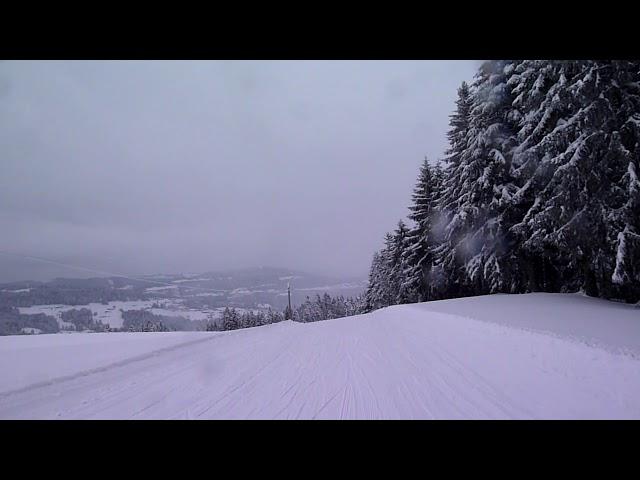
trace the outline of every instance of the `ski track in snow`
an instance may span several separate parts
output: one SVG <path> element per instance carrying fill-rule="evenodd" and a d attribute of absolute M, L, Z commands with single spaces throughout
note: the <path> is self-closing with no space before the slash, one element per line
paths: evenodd
<path fill-rule="evenodd" d="M 87 419 L 433 419 L 640 418 L 640 362 L 637 358 L 565 338 L 441 312 L 430 311 L 428 304 L 391 307 L 365 315 L 306 324 L 286 322 L 263 327 L 205 335 L 199 339 L 12 392 L 0 393 L 0 418 Z M 499 312 L 499 296 L 493 307 Z"/>

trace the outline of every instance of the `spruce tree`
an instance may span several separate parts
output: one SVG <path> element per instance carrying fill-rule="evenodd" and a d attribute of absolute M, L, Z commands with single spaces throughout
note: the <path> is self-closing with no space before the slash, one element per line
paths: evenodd
<path fill-rule="evenodd" d="M 444 264 L 456 272 L 455 282 L 460 285 L 465 293 L 491 293 L 503 290 L 508 276 L 507 265 L 501 260 L 507 249 L 504 240 L 505 227 L 502 216 L 516 190 L 511 174 L 510 155 L 514 138 L 511 111 L 511 95 L 507 82 L 509 73 L 515 63 L 504 61 L 493 61 L 484 63 L 474 82 L 466 141 L 453 158 L 454 169 L 445 186 L 443 208 L 448 210 L 450 220 L 445 229 L 445 236 L 448 246 L 442 253 Z"/>
<path fill-rule="evenodd" d="M 542 281 L 547 286 L 550 269 L 552 273 L 552 287 L 561 291 L 574 291 L 581 289 L 592 296 L 632 298 L 636 289 L 634 261 L 638 254 L 637 233 L 638 223 L 637 196 L 634 179 L 638 158 L 638 114 L 640 106 L 637 63 L 623 61 L 575 61 L 571 62 L 549 62 L 529 65 L 530 69 L 547 72 L 546 82 L 539 81 L 537 90 L 527 96 L 531 99 L 537 94 L 539 101 L 530 100 L 525 109 L 518 155 L 533 164 L 531 178 L 516 195 L 519 203 L 527 209 L 514 231 L 521 237 L 523 249 L 533 257 L 541 258 L 547 267 Z"/>
<path fill-rule="evenodd" d="M 440 168 L 430 166 L 426 157 L 421 167 L 417 183 L 412 196 L 412 204 L 409 208 L 410 212 L 409 217 L 415 224 L 413 228 L 407 233 L 407 245 L 404 251 L 404 271 L 405 281 L 401 284 L 399 296 L 399 303 L 406 303 L 430 300 L 432 287 L 430 283 L 429 276 L 433 263 L 434 250 L 439 240 L 438 224 L 439 220 L 436 206 L 440 192 L 441 172 Z"/>
<path fill-rule="evenodd" d="M 371 312 L 381 307 L 380 294 L 382 259 L 379 252 L 374 252 L 370 268 L 367 288 L 364 295 L 363 309 L 363 313 Z"/>
<path fill-rule="evenodd" d="M 457 93 L 456 108 L 449 121 L 450 129 L 447 133 L 450 148 L 446 151 L 441 189 L 438 199 L 437 208 L 441 218 L 439 227 L 441 240 L 434 250 L 434 266 L 432 275 L 437 297 L 453 296 L 461 294 L 462 270 L 462 256 L 458 249 L 458 244 L 461 234 L 450 225 L 459 207 L 459 203 L 462 195 L 460 178 L 464 167 L 461 163 L 461 158 L 466 149 L 469 135 L 472 100 L 471 89 L 467 83 L 463 82 Z M 450 227 L 445 231 L 444 226 Z"/>
<path fill-rule="evenodd" d="M 402 286 L 406 281 L 406 260 L 407 256 L 406 251 L 408 247 L 408 240 L 409 230 L 403 220 L 399 220 L 396 229 L 391 237 L 391 243 L 389 247 L 387 258 L 387 266 L 389 277 L 389 301 L 388 305 L 392 305 L 401 303 L 402 297 Z"/>

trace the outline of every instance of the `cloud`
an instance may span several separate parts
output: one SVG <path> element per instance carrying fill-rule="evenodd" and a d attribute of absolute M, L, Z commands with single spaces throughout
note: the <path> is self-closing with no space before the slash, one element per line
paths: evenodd
<path fill-rule="evenodd" d="M 0 249 L 86 262 L 109 271 L 111 266 L 132 274 L 144 271 L 191 271 L 259 265 L 278 265 L 335 274 L 365 274 L 373 251 L 380 246 L 382 235 L 404 216 L 423 156 L 438 158 L 446 147 L 447 123 L 460 81 L 472 79 L 476 62 L 332 61 L 226 61 L 222 62 L 96 61 L 0 62 L 0 149 L 3 155 L 0 176 Z M 34 275 L 33 267 L 12 268 L 10 278 Z"/>

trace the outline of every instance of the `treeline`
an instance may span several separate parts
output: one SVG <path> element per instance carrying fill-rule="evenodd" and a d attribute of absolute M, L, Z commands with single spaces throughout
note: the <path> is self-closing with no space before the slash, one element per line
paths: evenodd
<path fill-rule="evenodd" d="M 84 331 L 103 332 L 111 330 L 109 326 L 94 318 L 94 314 L 90 309 L 84 308 L 79 309 L 73 309 L 61 312 L 61 321 L 72 324 L 75 331 Z"/>
<path fill-rule="evenodd" d="M 135 288 L 123 290 L 106 286 L 89 287 L 40 285 L 31 287 L 29 291 L 22 292 L 0 291 L 0 305 L 16 307 L 27 307 L 35 305 L 46 305 L 57 304 L 78 306 L 93 303 L 106 304 L 111 301 L 128 301 L 146 298 L 144 288 Z"/>
<path fill-rule="evenodd" d="M 188 330 L 227 331 L 262 326 L 280 322 L 287 319 L 286 311 L 282 312 L 270 309 L 266 311 L 241 310 L 234 307 L 226 307 L 220 318 L 206 322 L 192 321 L 180 317 L 156 315 L 147 310 L 130 310 L 122 312 L 123 322 L 122 331 L 165 331 Z M 362 310 L 362 303 L 360 299 L 345 298 L 341 296 L 333 297 L 325 293 L 323 296 L 318 295 L 314 301 L 309 298 L 294 310 L 291 320 L 301 322 L 310 322 L 359 314 Z"/>
<path fill-rule="evenodd" d="M 629 61 L 522 61 L 493 61 L 483 64 L 471 85 L 464 84 L 459 88 L 455 111 L 450 117 L 449 146 L 444 160 L 433 166 L 426 160 L 422 165 L 409 210 L 410 226 L 400 221 L 394 231 L 386 235 L 383 248 L 373 256 L 363 310 L 368 311 L 389 305 L 493 293 L 558 292 L 583 292 L 591 296 L 635 302 L 640 298 L 640 63 Z"/>
<path fill-rule="evenodd" d="M 59 327 L 55 318 L 51 316 L 42 313 L 38 314 L 21 314 L 18 309 L 14 307 L 4 306 L 0 306 L 0 335 L 16 335 L 28 333 L 30 329 L 36 329 L 43 333 L 55 333 L 59 332 Z"/>
<path fill-rule="evenodd" d="M 340 296 L 333 297 L 326 293 L 321 296 L 317 295 L 312 301 L 308 296 L 304 302 L 294 309 L 290 319 L 297 322 L 312 322 L 355 315 L 363 311 L 362 298 L 347 298 Z M 261 326 L 280 322 L 289 318 L 287 311 L 281 312 L 270 309 L 264 312 L 245 311 L 241 312 L 233 308 L 226 307 L 219 321 L 207 323 L 206 331 L 222 331 Z"/>
<path fill-rule="evenodd" d="M 318 294 L 315 299 L 311 299 L 307 296 L 305 301 L 297 307 L 294 311 L 292 320 L 300 322 L 312 322 L 349 316 L 361 313 L 362 307 L 361 299 L 341 296 L 333 297 L 326 293 L 321 296 Z"/>
<path fill-rule="evenodd" d="M 137 332 L 160 331 L 191 331 L 204 330 L 206 325 L 205 321 L 195 321 L 181 316 L 163 315 L 154 314 L 152 311 L 141 309 L 137 310 L 130 310 L 122 311 L 123 325 L 120 331 Z"/>
<path fill-rule="evenodd" d="M 239 311 L 235 308 L 226 307 L 219 321 L 212 321 L 207 323 L 206 328 L 207 331 L 224 331 L 261 326 L 283 321 L 285 318 L 284 314 L 270 309 L 265 312 L 243 311 Z"/>
<path fill-rule="evenodd" d="M 226 307 L 221 317 L 207 321 L 203 320 L 192 320 L 179 316 L 159 315 L 145 309 L 131 310 L 121 310 L 123 324 L 121 328 L 114 328 L 96 319 L 96 315 L 89 308 L 72 309 L 61 312 L 61 319 L 64 323 L 62 330 L 98 332 L 157 332 L 180 331 L 224 331 L 255 327 L 277 323 L 287 319 L 286 313 L 270 309 L 266 311 L 245 311 L 230 307 Z M 360 298 L 346 298 L 342 296 L 333 297 L 326 293 L 322 296 L 318 295 L 313 301 L 309 297 L 293 311 L 291 320 L 301 322 L 311 322 L 354 315 L 362 312 L 362 303 Z M 16 307 L 0 307 L 0 335 L 11 335 L 29 333 L 33 327 L 43 333 L 56 333 L 60 331 L 56 318 L 43 314 L 20 314 Z"/>

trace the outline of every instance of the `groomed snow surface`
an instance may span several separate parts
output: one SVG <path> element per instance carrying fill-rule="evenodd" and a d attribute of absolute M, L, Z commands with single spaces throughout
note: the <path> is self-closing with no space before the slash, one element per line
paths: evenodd
<path fill-rule="evenodd" d="M 230 332 L 148 333 L 45 335 L 0 338 L 0 418 L 77 419 L 286 419 L 291 418 L 314 419 L 593 419 L 640 418 L 640 308 L 574 295 L 550 294 L 488 296 L 392 307 L 364 315 L 307 324 L 289 322 Z"/>

